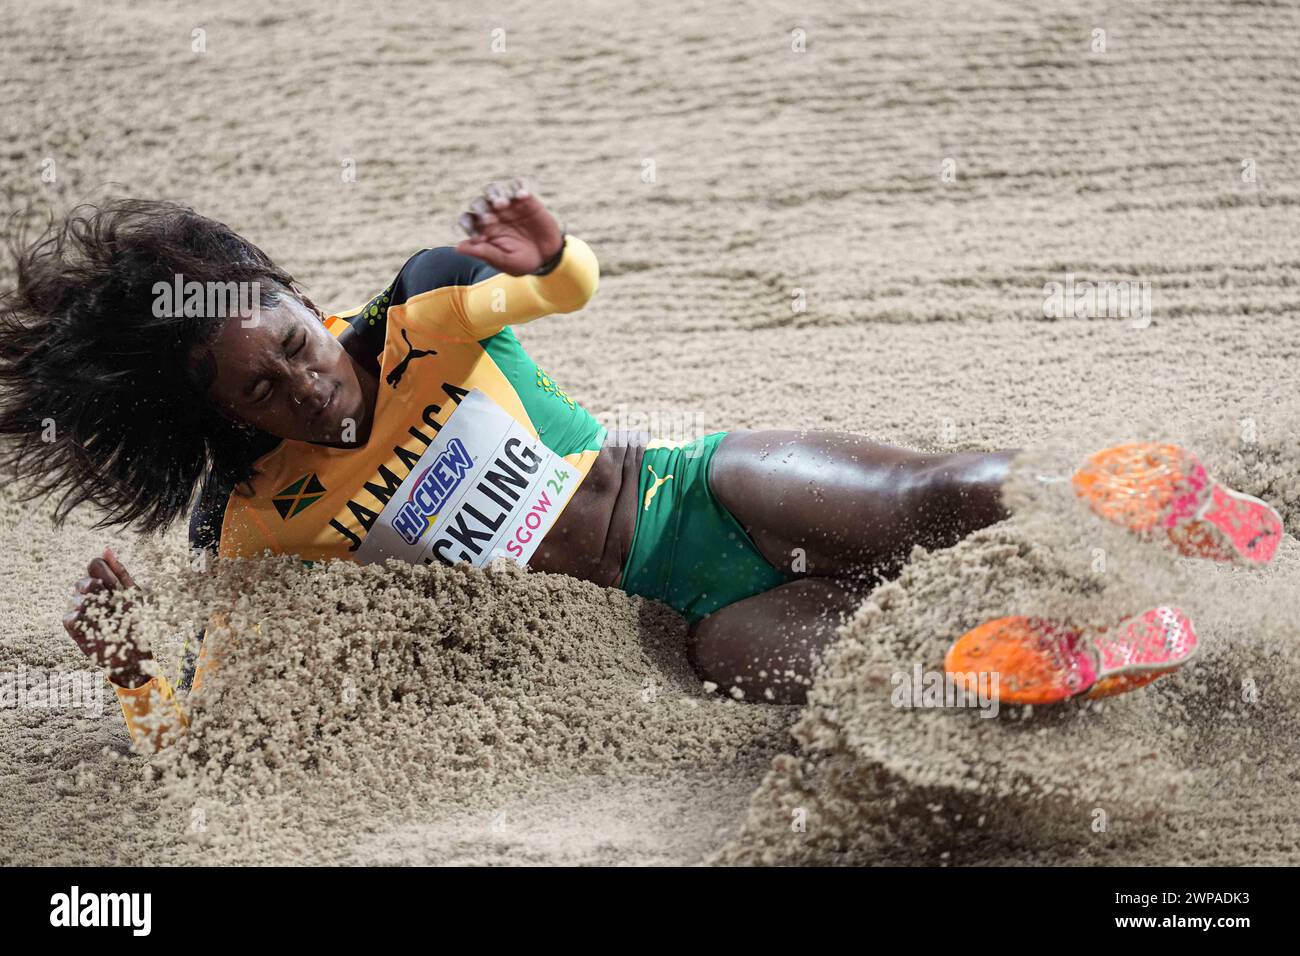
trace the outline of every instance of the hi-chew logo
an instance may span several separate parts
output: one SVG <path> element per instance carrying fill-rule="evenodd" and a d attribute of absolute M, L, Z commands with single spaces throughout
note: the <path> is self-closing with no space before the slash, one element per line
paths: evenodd
<path fill-rule="evenodd" d="M 81 893 L 78 886 L 72 885 L 70 893 L 56 893 L 50 898 L 51 907 L 50 924 L 55 927 L 130 927 L 134 936 L 149 936 L 151 931 L 151 906 L 152 898 L 150 893 Z"/>
<path fill-rule="evenodd" d="M 441 509 L 473 466 L 473 460 L 459 438 L 451 438 L 447 447 L 420 475 L 412 486 L 408 499 L 392 519 L 392 526 L 408 545 L 415 545 L 426 532 Z"/>

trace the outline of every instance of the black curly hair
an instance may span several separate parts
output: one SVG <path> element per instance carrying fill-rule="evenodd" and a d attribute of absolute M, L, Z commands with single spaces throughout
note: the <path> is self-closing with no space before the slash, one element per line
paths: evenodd
<path fill-rule="evenodd" d="M 185 282 L 258 282 L 263 309 L 290 293 L 292 278 L 257 247 L 223 224 L 170 202 L 130 199 L 78 206 L 28 244 L 20 229 L 10 245 L 17 273 L 17 286 L 0 294 L 0 467 L 25 484 L 24 499 L 61 493 L 53 518 L 60 525 L 75 506 L 90 501 L 105 513 L 96 526 L 127 525 L 145 532 L 162 531 L 185 512 L 198 484 L 206 478 L 235 483 L 250 478 L 255 449 L 265 446 L 266 435 L 236 423 L 219 412 L 205 397 L 216 370 L 208 350 L 224 321 L 206 317 L 154 314 L 155 284 L 183 275 Z"/>

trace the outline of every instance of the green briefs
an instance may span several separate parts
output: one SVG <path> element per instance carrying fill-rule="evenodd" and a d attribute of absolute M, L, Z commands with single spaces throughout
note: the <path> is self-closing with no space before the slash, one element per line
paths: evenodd
<path fill-rule="evenodd" d="M 709 484 L 710 463 L 726 432 L 718 432 L 672 447 L 646 447 L 640 471 L 637 519 L 620 586 L 626 592 L 660 600 L 693 622 L 722 607 L 780 585 L 796 577 L 772 566 L 760 553 L 736 518 L 714 497 Z"/>

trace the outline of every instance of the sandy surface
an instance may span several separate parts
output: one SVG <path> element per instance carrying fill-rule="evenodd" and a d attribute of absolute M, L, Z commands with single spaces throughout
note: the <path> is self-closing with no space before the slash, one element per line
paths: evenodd
<path fill-rule="evenodd" d="M 881 587 L 850 622 L 806 711 L 712 699 L 685 665 L 682 625 L 669 611 L 579 582 L 534 574 L 286 565 L 189 570 L 179 532 L 152 543 L 92 528 L 88 512 L 58 530 L 12 486 L 0 492 L 0 672 L 84 670 L 59 622 L 68 589 L 90 556 L 110 541 L 159 599 L 143 616 L 169 669 L 186 623 L 219 606 L 232 611 L 221 678 L 195 703 L 196 725 L 184 745 L 152 759 L 132 754 L 117 709 L 0 708 L 0 862 L 622 863 L 771 862 L 1299 863 L 1300 549 L 1291 537 L 1266 573 L 1196 565 L 1132 542 L 1080 514 L 1057 479 L 1097 443 L 1159 434 L 1195 444 L 1216 473 L 1280 506 L 1292 536 L 1300 529 L 1300 408 L 1293 395 L 1300 316 L 1293 273 L 1300 256 L 1294 7 L 1210 2 L 1080 8 L 1076 2 L 869 5 L 752 2 L 726 16 L 716 4 L 542 3 L 394 4 L 355 17 L 352 3 L 235 3 L 201 16 L 164 3 L 2 5 L 3 211 L 121 193 L 183 200 L 247 233 L 307 284 L 315 301 L 341 310 L 377 290 L 413 249 L 452 242 L 457 207 L 489 180 L 523 173 L 602 260 L 602 290 L 587 311 L 526 327 L 522 341 L 574 397 L 610 420 L 640 416 L 694 429 L 800 426 L 843 429 L 914 447 L 1030 447 L 1011 493 L 1017 517 L 943 553 L 917 554 L 899 581 Z M 1141 693 L 1096 706 L 998 714 L 892 708 L 888 674 L 939 661 L 947 641 L 988 616 L 1032 610 L 1100 622 L 1162 601 L 1190 612 L 1205 648 L 1195 665 Z M 1043 317 L 1043 285 L 1077 279 L 1151 282 L 1154 320 Z"/>

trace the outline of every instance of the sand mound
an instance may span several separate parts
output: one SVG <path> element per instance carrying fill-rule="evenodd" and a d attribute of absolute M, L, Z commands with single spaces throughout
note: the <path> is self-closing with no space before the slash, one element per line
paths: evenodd
<path fill-rule="evenodd" d="M 216 562 L 206 574 L 177 571 L 159 601 L 134 613 L 135 627 L 165 640 L 205 609 L 223 611 L 229 625 L 212 630 L 213 675 L 188 701 L 194 720 L 179 744 L 153 759 L 165 825 L 189 821 L 183 832 L 209 862 L 406 860 L 465 862 L 479 849 L 490 862 L 503 833 L 527 841 L 530 800 L 560 801 L 555 792 L 587 779 L 655 778 L 657 786 L 688 786 L 691 779 L 753 777 L 783 742 L 790 709 L 752 708 L 706 694 L 685 663 L 683 623 L 664 607 L 559 576 L 528 573 L 504 566 L 485 573 L 466 568 L 362 567 L 341 563 L 306 568 L 290 560 Z M 592 831 L 592 854 L 602 846 L 636 856 L 637 848 L 598 827 Z M 630 834 L 642 825 L 628 801 L 615 801 L 604 811 L 623 818 Z M 535 837 L 575 858 L 587 859 L 560 833 Z M 350 839 L 339 839 L 340 823 L 356 821 Z"/>

